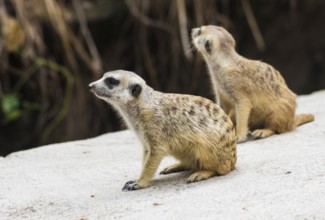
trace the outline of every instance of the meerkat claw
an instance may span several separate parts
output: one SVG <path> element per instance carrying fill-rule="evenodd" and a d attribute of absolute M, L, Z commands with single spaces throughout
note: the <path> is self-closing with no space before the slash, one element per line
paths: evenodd
<path fill-rule="evenodd" d="M 123 186 L 122 191 L 132 191 L 141 189 L 142 187 L 135 182 L 137 181 L 127 181 L 129 182 L 125 183 L 124 188 Z"/>

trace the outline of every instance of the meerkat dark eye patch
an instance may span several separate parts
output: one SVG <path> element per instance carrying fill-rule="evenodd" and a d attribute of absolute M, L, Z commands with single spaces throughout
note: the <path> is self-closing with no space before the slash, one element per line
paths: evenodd
<path fill-rule="evenodd" d="M 107 86 L 111 89 L 115 86 L 117 86 L 120 82 L 120 81 L 112 77 L 109 77 L 104 80 L 104 81 Z"/>
<path fill-rule="evenodd" d="M 205 43 L 205 48 L 208 53 L 211 53 L 212 51 L 212 44 L 210 40 L 206 40 Z"/>
<path fill-rule="evenodd" d="M 129 87 L 131 95 L 135 97 L 138 97 L 140 94 L 142 90 L 142 89 L 141 85 L 137 84 L 134 84 Z"/>

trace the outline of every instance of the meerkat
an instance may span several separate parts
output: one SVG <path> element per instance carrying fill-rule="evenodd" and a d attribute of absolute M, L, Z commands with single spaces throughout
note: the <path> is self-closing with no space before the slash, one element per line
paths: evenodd
<path fill-rule="evenodd" d="M 112 106 L 122 117 L 129 128 L 135 132 L 142 143 L 144 147 L 144 151 L 142 171 L 140 177 L 135 181 L 128 181 L 121 190 L 126 191 L 137 190 L 148 186 L 164 156 L 170 155 L 179 160 L 179 163 L 163 169 L 160 174 L 166 174 L 190 170 L 195 172 L 187 178 L 187 183 L 195 182 L 207 179 L 213 176 L 226 174 L 235 168 L 236 160 L 236 140 L 235 129 L 230 119 L 218 105 L 211 101 L 202 97 L 196 96 L 164 93 L 156 91 L 147 85 L 145 81 L 139 76 L 132 72 L 121 70 L 106 72 L 103 77 L 89 85 L 90 90 L 99 98 L 105 101 Z"/>
<path fill-rule="evenodd" d="M 288 87 L 284 79 L 279 72 L 275 68 L 268 64 L 260 61 L 250 60 L 239 55 L 235 50 L 235 41 L 231 34 L 221 27 L 210 25 L 192 29 L 192 40 L 194 45 L 203 56 L 207 64 L 217 102 L 229 116 L 235 125 L 239 143 L 246 141 L 249 130 L 252 130 L 251 134 L 255 139 L 268 137 L 275 133 L 279 134 L 293 130 L 297 126 L 310 122 L 314 120 L 314 116 L 310 114 L 305 114 L 295 115 L 296 103 L 296 95 Z"/>

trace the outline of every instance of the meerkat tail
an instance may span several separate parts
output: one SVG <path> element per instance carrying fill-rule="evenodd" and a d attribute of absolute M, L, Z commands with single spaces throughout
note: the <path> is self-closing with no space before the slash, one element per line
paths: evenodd
<path fill-rule="evenodd" d="M 310 114 L 300 114 L 295 116 L 295 121 L 294 123 L 296 127 L 304 124 L 307 123 L 314 121 L 314 115 Z"/>

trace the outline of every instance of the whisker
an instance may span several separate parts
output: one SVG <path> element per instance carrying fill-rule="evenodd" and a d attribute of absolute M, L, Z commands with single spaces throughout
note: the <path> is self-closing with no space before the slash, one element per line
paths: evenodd
<path fill-rule="evenodd" d="M 189 48 L 186 52 L 187 53 L 185 54 L 190 53 L 197 50 L 195 46 L 191 44 Z"/>

